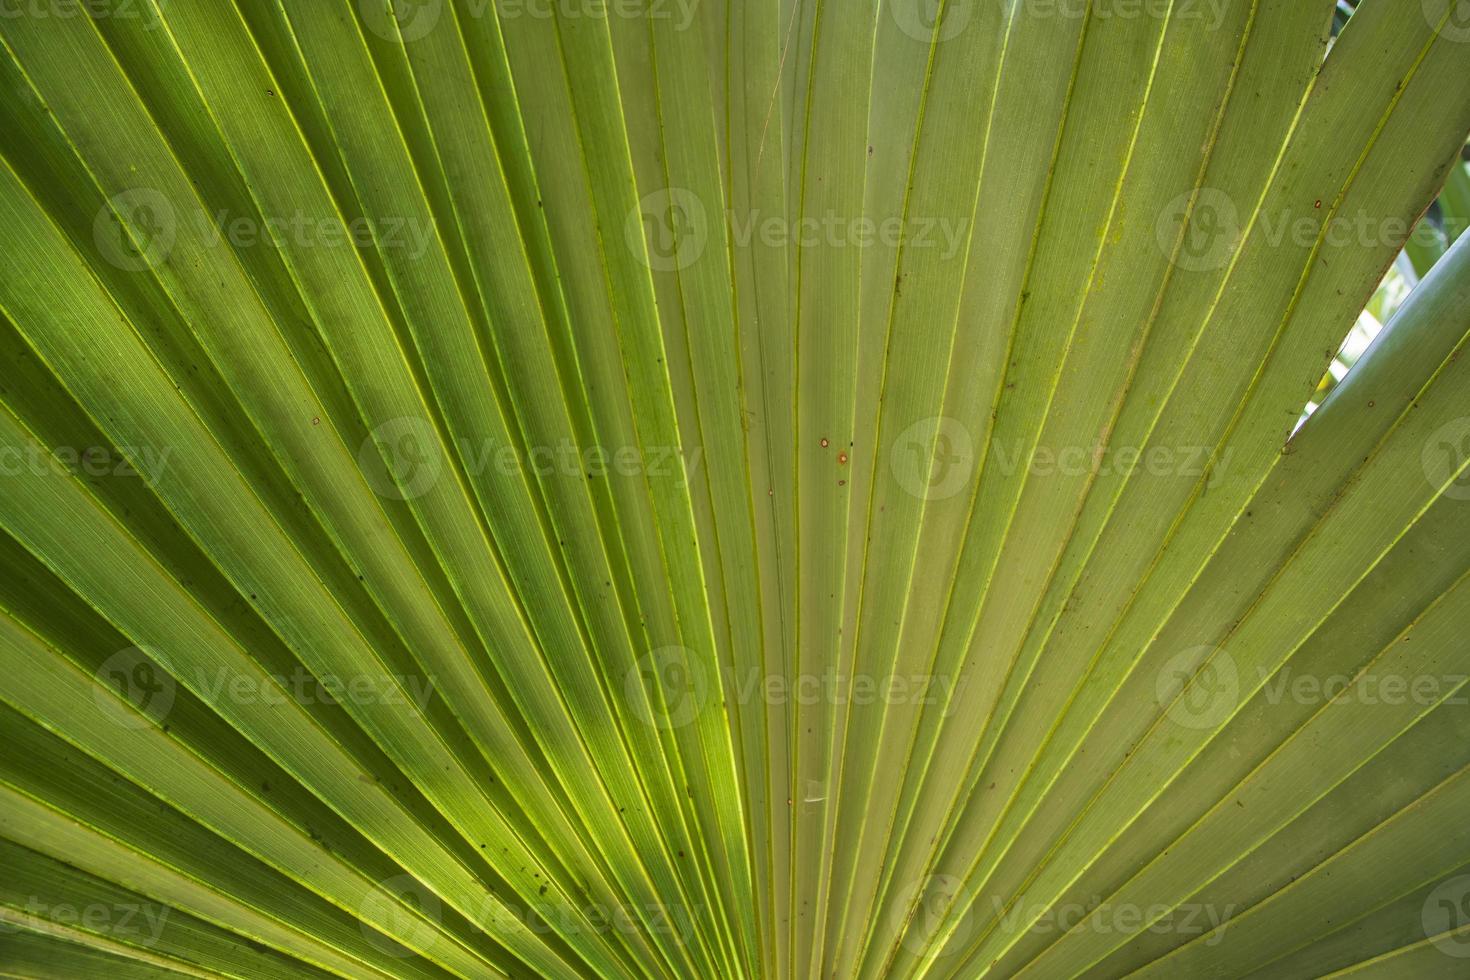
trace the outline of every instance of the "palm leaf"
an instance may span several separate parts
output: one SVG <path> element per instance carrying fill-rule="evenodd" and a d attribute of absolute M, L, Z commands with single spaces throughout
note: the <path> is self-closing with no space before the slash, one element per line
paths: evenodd
<path fill-rule="evenodd" d="M 1462 0 L 663 2 L 112 0 L 19 7 L 0 20 L 0 247 L 0 467 L 0 976 L 817 977 L 1457 975 L 1470 944 L 1466 691 L 1469 301 L 1470 35 Z"/>

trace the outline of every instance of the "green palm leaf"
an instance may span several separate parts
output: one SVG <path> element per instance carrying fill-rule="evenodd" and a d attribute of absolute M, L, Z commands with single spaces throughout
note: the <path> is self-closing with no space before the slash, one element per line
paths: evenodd
<path fill-rule="evenodd" d="M 1469 30 L 1465 0 L 749 0 L 114 0 L 86 5 L 40 0 L 0 11 L 0 356 L 0 977 L 771 977 L 1458 976 L 1470 948 L 1466 653 L 1470 437 Z"/>

